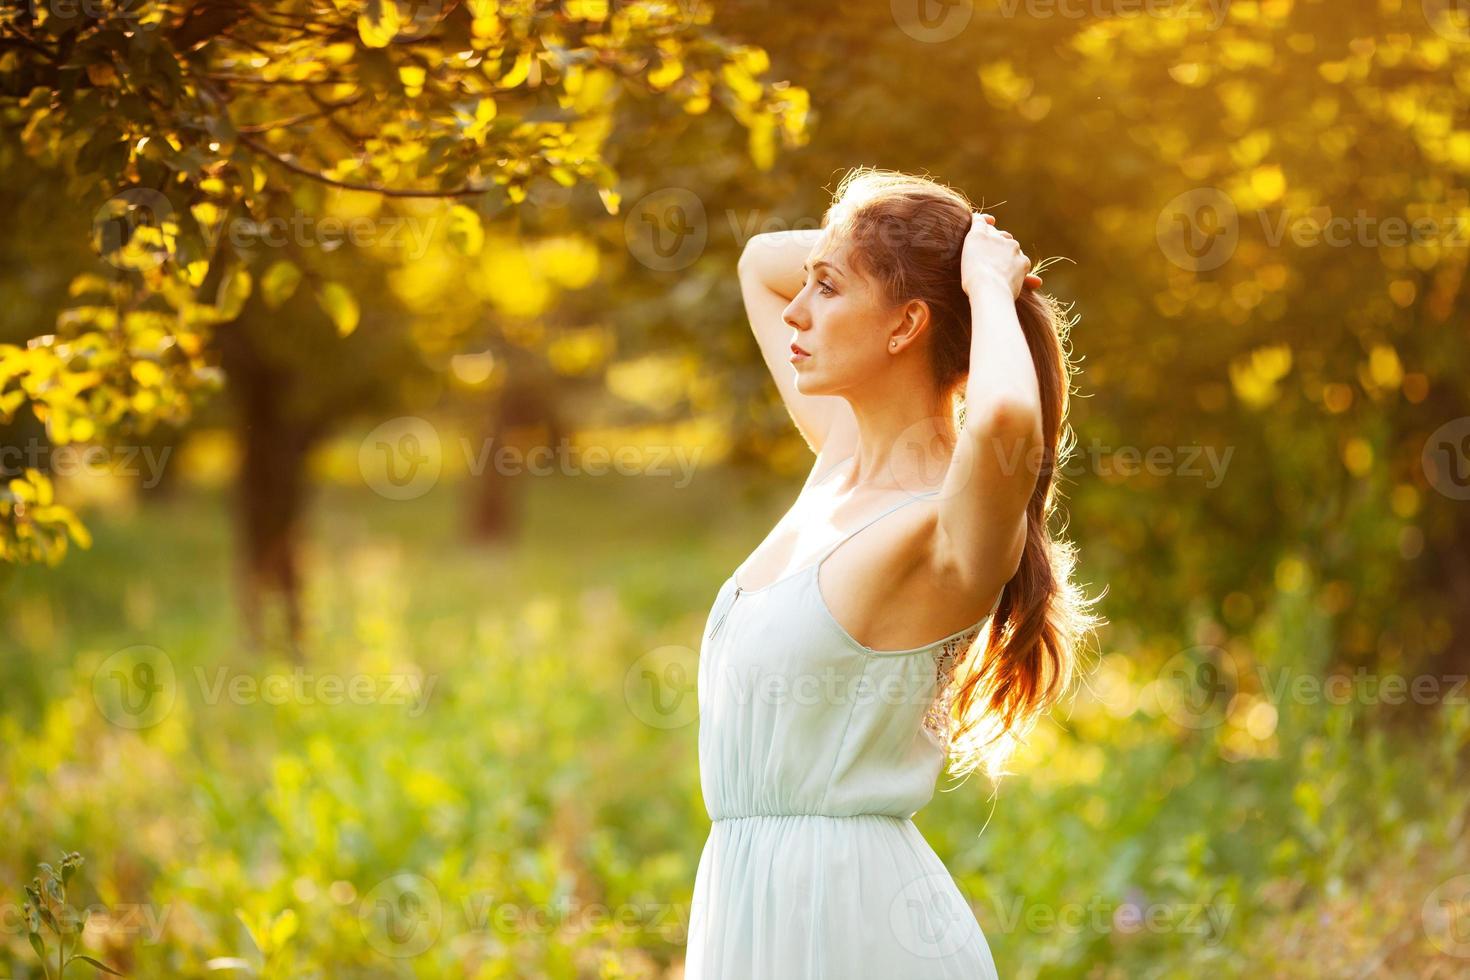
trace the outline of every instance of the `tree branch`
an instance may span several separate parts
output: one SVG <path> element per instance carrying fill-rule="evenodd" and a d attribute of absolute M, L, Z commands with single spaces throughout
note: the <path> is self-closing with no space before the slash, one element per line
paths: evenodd
<path fill-rule="evenodd" d="M 302 122 L 331 115 L 336 109 L 349 107 L 361 101 L 364 95 L 360 93 L 348 99 L 336 102 L 324 102 L 308 90 L 308 94 L 319 107 L 319 111 L 306 112 L 290 117 L 265 123 L 237 126 L 236 131 L 242 133 L 260 133 L 289 127 Z"/>
<path fill-rule="evenodd" d="M 474 196 L 487 192 L 497 185 L 463 185 L 459 187 L 439 190 L 425 189 L 399 189 L 340 180 L 310 169 L 278 155 L 247 134 L 241 133 L 240 141 L 258 153 L 292 172 L 327 185 L 344 189 L 371 192 L 390 197 L 407 198 L 441 198 Z"/>

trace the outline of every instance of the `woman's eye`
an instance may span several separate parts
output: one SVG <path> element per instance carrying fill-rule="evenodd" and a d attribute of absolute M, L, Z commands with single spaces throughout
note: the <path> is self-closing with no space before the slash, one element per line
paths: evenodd
<path fill-rule="evenodd" d="M 819 283 L 823 290 L 823 295 L 831 295 L 831 293 L 835 291 L 826 280 L 821 280 Z"/>

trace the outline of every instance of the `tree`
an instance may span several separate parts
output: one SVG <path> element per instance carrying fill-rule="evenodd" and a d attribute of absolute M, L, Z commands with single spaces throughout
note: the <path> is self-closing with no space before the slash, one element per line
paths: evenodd
<path fill-rule="evenodd" d="M 1203 616 L 1210 645 L 1249 644 L 1257 625 L 1308 607 L 1330 620 L 1335 664 L 1465 672 L 1470 663 L 1470 490 L 1470 400 L 1462 375 L 1467 360 L 1467 176 L 1470 172 L 1470 20 L 1451 3 L 1343 5 L 1320 0 L 1091 6 L 980 0 L 938 8 L 934 21 L 904 20 L 901 5 L 851 8 L 812 37 L 802 4 L 771 18 L 752 5 L 722 7 L 717 24 L 773 51 L 779 73 L 800 66 L 816 112 L 809 150 L 783 158 L 772 179 L 794 189 L 780 215 L 789 222 L 819 217 L 835 171 L 861 163 L 934 174 L 989 206 L 1035 257 L 1068 256 L 1047 274 L 1047 288 L 1077 305 L 1076 347 L 1085 354 L 1074 418 L 1080 446 L 1066 477 L 1073 524 L 1095 580 L 1112 583 L 1114 609 L 1146 635 L 1192 637 Z M 1187 452 L 1212 448 L 1227 465 L 1216 483 L 1199 455 L 1188 475 Z M 1142 455 L 1152 449 L 1170 454 L 1165 473 L 1148 473 Z M 785 416 L 770 414 L 772 428 L 791 438 Z M 1290 658 L 1290 650 L 1246 654 Z"/>
<path fill-rule="evenodd" d="M 317 254 L 316 269 L 287 257 L 270 263 L 232 245 L 235 229 L 286 217 L 321 222 L 350 194 L 371 220 L 423 216 L 426 203 L 448 216 L 463 253 L 474 254 L 493 222 L 511 223 L 536 182 L 596 189 L 606 215 L 620 210 L 619 178 L 607 151 L 619 127 L 671 103 L 686 120 L 719 104 L 745 128 L 756 164 L 768 167 L 776 142 L 798 146 L 804 137 L 805 91 L 763 78 L 769 61 L 759 48 L 730 41 L 710 28 L 710 9 L 702 4 L 466 0 L 462 2 L 170 0 L 63 15 L 39 5 L 0 12 L 0 107 L 7 129 L 37 166 L 65 173 L 70 196 L 99 213 L 93 229 L 108 271 L 77 276 L 53 331 L 0 348 L 0 423 L 28 406 L 54 444 L 118 438 L 188 419 L 197 401 L 222 384 L 221 364 L 233 370 L 249 425 L 279 430 L 285 423 L 260 387 L 277 380 L 261 352 L 290 328 L 276 320 L 236 329 L 250 302 L 265 320 L 306 281 L 326 321 L 344 338 L 357 330 L 363 307 L 341 269 Z M 68 509 L 45 503 L 45 474 L 32 470 L 10 481 L 0 500 L 0 559 L 59 561 L 68 538 L 85 534 Z M 326 422 L 318 419 L 289 435 L 270 433 L 283 458 L 270 483 L 290 487 L 304 450 Z M 257 549 L 256 580 L 290 592 L 295 578 L 275 539 Z M 293 523 L 249 516 L 271 511 L 246 493 L 246 532 L 278 539 Z"/>

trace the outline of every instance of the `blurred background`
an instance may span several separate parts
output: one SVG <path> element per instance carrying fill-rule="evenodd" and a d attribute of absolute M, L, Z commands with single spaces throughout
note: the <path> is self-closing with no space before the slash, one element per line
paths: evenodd
<path fill-rule="evenodd" d="M 861 164 L 933 175 L 999 216 L 1079 318 L 1063 532 L 1080 547 L 1079 579 L 1105 615 L 1078 698 L 1039 727 L 1000 785 L 948 781 L 915 820 L 962 886 L 1006 977 L 1458 977 L 1470 973 L 1470 684 L 1470 299 L 1470 11 L 1453 0 L 910 0 L 858 5 L 577 0 L 139 0 L 116 4 L 32 0 L 0 14 L 0 571 L 0 965 L 10 977 L 48 977 L 79 952 L 137 977 L 680 977 L 696 863 L 709 827 L 697 779 L 695 678 L 701 628 L 720 584 L 784 512 L 812 464 L 760 360 L 740 303 L 734 263 L 751 234 L 817 224 L 843 172 Z M 69 851 L 85 860 L 57 890 L 26 897 L 30 885 Z"/>

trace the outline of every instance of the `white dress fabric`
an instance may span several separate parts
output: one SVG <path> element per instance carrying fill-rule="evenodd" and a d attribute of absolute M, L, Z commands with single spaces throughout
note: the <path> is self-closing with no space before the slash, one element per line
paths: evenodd
<path fill-rule="evenodd" d="M 997 980 L 994 961 L 978 922 L 951 875 L 911 819 L 932 797 L 945 762 L 948 727 L 944 693 L 952 669 L 994 613 L 960 632 L 911 650 L 879 652 L 859 643 L 835 620 L 818 588 L 818 570 L 835 549 L 880 518 L 933 493 L 910 496 L 845 536 L 813 563 L 758 590 L 739 587 L 733 574 L 721 585 L 705 625 L 698 668 L 699 758 L 702 793 L 712 824 L 696 873 L 686 955 L 685 980 Z"/>

